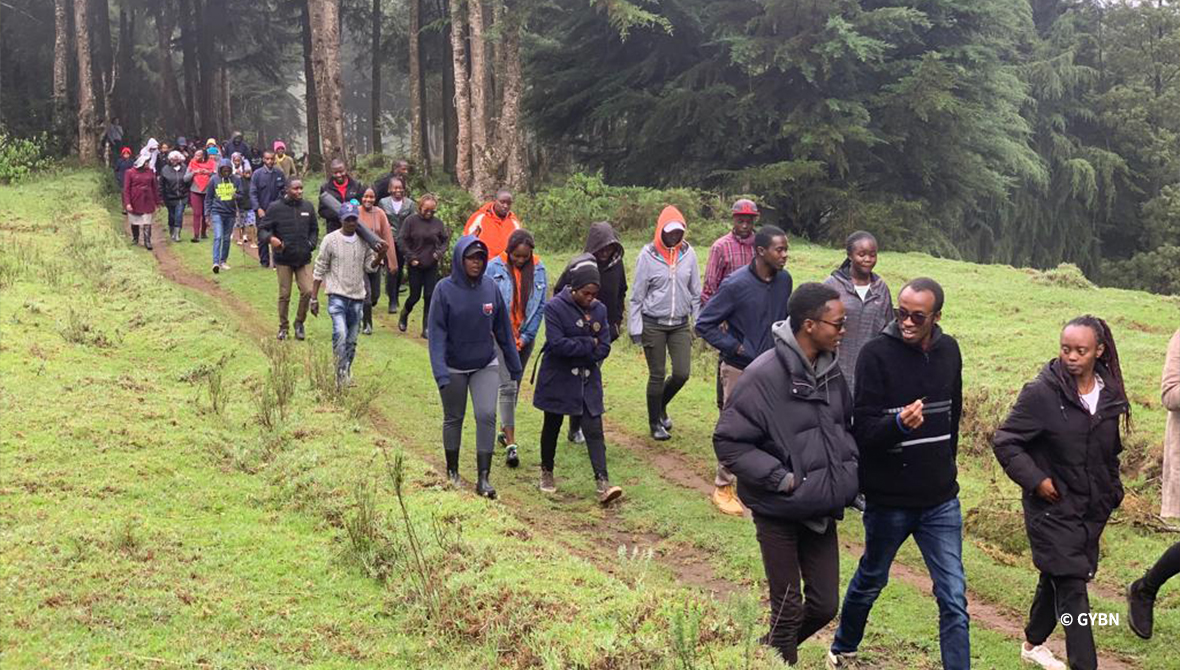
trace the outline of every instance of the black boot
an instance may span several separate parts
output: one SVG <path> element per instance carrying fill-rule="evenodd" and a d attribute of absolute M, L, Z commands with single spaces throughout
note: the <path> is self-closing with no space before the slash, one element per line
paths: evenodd
<path fill-rule="evenodd" d="M 460 478 L 458 470 L 459 466 L 459 456 L 460 452 L 457 450 L 453 451 L 445 450 L 446 466 L 448 483 L 452 489 L 456 489 L 460 488 L 461 484 Z"/>
<path fill-rule="evenodd" d="M 652 438 L 658 441 L 665 441 L 671 438 L 663 424 L 662 415 L 662 406 L 661 399 L 658 397 L 647 396 L 647 401 L 649 424 L 650 431 Z"/>
<path fill-rule="evenodd" d="M 402 312 L 397 325 L 399 331 L 403 333 L 407 331 L 408 325 L 407 321 L 408 317 L 408 312 Z"/>
<path fill-rule="evenodd" d="M 144 245 L 145 249 L 150 251 L 153 249 L 152 242 L 152 236 L 151 234 L 152 230 L 150 226 L 144 226 L 142 232 Z"/>
<path fill-rule="evenodd" d="M 131 229 L 132 245 L 139 245 L 140 231 L 140 226 L 132 224 Z"/>
<path fill-rule="evenodd" d="M 1143 639 L 1151 639 L 1153 632 L 1153 611 L 1155 596 L 1147 591 L 1143 583 L 1143 579 L 1139 579 L 1129 585 L 1127 589 L 1128 613 L 1128 620 L 1129 626 L 1134 633 Z"/>
<path fill-rule="evenodd" d="M 477 453 L 477 465 L 478 477 L 476 489 L 476 493 L 481 496 L 490 499 L 496 499 L 496 492 L 489 481 L 490 467 L 494 456 L 493 452 Z"/>

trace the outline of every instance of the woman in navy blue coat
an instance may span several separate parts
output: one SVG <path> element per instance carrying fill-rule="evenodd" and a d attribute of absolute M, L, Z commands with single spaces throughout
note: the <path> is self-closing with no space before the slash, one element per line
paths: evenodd
<path fill-rule="evenodd" d="M 546 303 L 544 310 L 546 337 L 533 404 L 545 414 L 540 440 L 542 465 L 539 490 L 554 494 L 556 487 L 553 472 L 556 446 L 564 416 L 579 417 L 594 473 L 599 501 L 606 504 L 622 495 L 621 488 L 611 485 L 608 478 L 602 419 L 604 412 L 601 363 L 610 354 L 610 330 L 606 307 L 597 298 L 601 282 L 596 260 L 588 253 L 573 258 L 567 271 L 569 285 Z"/>

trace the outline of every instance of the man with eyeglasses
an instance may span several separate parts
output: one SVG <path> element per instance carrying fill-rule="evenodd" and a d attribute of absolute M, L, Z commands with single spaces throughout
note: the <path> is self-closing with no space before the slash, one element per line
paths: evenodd
<path fill-rule="evenodd" d="M 888 580 L 890 566 L 901 544 L 912 535 L 930 572 L 939 611 L 939 628 L 942 666 L 948 670 L 958 670 L 970 667 L 969 621 L 962 553 L 962 518 L 958 495 L 956 456 L 962 404 L 962 360 L 957 342 L 938 327 L 944 300 L 943 289 L 933 278 L 915 278 L 899 292 L 895 320 L 861 349 L 856 368 L 854 432 L 860 455 L 860 487 L 865 496 L 865 550 L 845 595 L 839 626 L 828 655 L 828 667 L 846 667 L 855 657 L 873 604 Z"/>
<path fill-rule="evenodd" d="M 720 373 L 722 405 L 727 401 L 734 384 L 748 365 L 765 351 L 773 347 L 771 328 L 775 323 L 786 319 L 793 283 L 791 275 L 784 269 L 788 254 L 788 240 L 785 232 L 776 226 L 763 226 L 753 237 L 754 256 L 752 261 L 736 270 L 723 280 L 711 299 L 701 311 L 695 326 L 697 334 L 719 351 L 721 356 Z M 734 490 L 735 477 L 718 461 L 711 499 L 722 513 L 738 516 L 743 515 L 743 508 Z"/>

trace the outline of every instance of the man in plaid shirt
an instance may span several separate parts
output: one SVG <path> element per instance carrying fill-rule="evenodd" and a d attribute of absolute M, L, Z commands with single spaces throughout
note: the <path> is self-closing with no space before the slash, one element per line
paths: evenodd
<path fill-rule="evenodd" d="M 753 201 L 744 198 L 736 201 L 732 207 L 733 219 L 733 229 L 715 241 L 710 249 L 701 297 L 702 310 L 710 298 L 716 294 L 722 282 L 732 273 L 750 264 L 755 257 L 755 239 L 753 229 L 759 215 L 757 207 Z M 736 478 L 718 462 L 714 493 L 710 498 L 722 513 L 738 516 L 743 514 L 743 508 L 735 493 Z M 717 402 L 719 409 L 723 406 L 726 394 L 723 386 L 719 358 L 717 378 Z"/>

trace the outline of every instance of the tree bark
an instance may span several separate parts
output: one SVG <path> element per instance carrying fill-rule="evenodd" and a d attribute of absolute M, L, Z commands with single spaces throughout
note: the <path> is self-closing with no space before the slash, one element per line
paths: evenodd
<path fill-rule="evenodd" d="M 524 86 L 521 59 L 521 41 L 522 19 L 519 7 L 509 7 L 501 27 L 502 40 L 501 45 L 503 69 L 501 78 L 502 98 L 497 128 L 495 165 L 499 168 L 503 164 L 505 171 L 505 182 L 510 189 L 517 190 L 526 187 L 527 175 L 524 138 L 521 129 L 521 102 Z"/>
<path fill-rule="evenodd" d="M 308 5 L 308 0 L 303 0 L 301 15 L 305 86 L 306 92 L 306 107 L 305 111 L 308 143 L 307 150 L 310 170 L 319 170 L 322 166 L 322 149 L 319 128 L 319 113 L 317 99 L 316 84 L 312 62 L 312 43 L 310 15 Z"/>
<path fill-rule="evenodd" d="M 449 0 L 451 20 L 451 48 L 454 73 L 454 100 L 457 113 L 457 126 L 455 176 L 461 188 L 470 192 L 473 190 L 470 86 L 467 64 L 467 51 L 464 36 L 464 16 L 462 0 Z"/>
<path fill-rule="evenodd" d="M 155 8 L 155 17 L 157 40 L 158 73 L 161 78 L 163 91 L 160 126 L 171 136 L 185 135 L 183 103 L 173 65 L 172 56 L 172 39 L 176 21 L 175 8 L 171 0 L 159 0 Z"/>
<path fill-rule="evenodd" d="M 68 97 L 69 69 L 68 64 L 70 39 L 69 20 L 69 14 L 72 10 L 69 0 L 55 0 L 54 7 L 55 40 L 54 49 L 53 76 L 53 102 L 54 124 L 57 131 L 61 132 L 65 130 L 69 123 L 68 116 Z"/>
<path fill-rule="evenodd" d="M 326 160 L 345 158 L 340 52 L 339 7 L 336 0 L 308 0 L 312 45 L 312 63 L 318 97 L 320 134 L 323 154 Z"/>
<path fill-rule="evenodd" d="M 421 29 L 421 0 L 408 0 L 409 8 L 409 32 L 408 36 L 410 99 L 410 116 L 411 136 L 410 145 L 411 163 L 424 174 L 428 175 L 430 171 L 429 154 L 427 147 L 426 116 L 424 74 L 421 59 L 421 43 L 419 33 Z"/>
<path fill-rule="evenodd" d="M 372 153 L 382 153 L 381 122 L 381 64 L 384 55 L 381 42 L 382 22 L 381 0 L 372 0 L 371 23 L 372 32 L 371 61 L 372 74 L 371 109 L 370 113 L 371 121 Z"/>
<path fill-rule="evenodd" d="M 140 137 L 142 130 L 142 106 L 138 105 L 127 106 L 126 102 L 131 97 L 128 85 L 135 70 L 133 55 L 135 40 L 135 16 L 125 5 L 119 8 L 119 38 L 115 65 L 113 69 L 106 93 L 106 97 L 110 116 L 121 118 L 126 133 L 132 137 Z"/>
<path fill-rule="evenodd" d="M 96 98 L 92 52 L 90 40 L 91 15 L 90 0 L 74 0 L 77 45 L 78 75 L 78 132 L 79 158 L 83 164 L 97 163 L 100 132 L 98 128 L 96 105 Z"/>
<path fill-rule="evenodd" d="M 184 92 L 184 114 L 185 133 L 198 132 L 197 105 L 197 92 L 199 87 L 197 47 L 196 42 L 198 33 L 197 26 L 197 10 L 195 0 L 181 2 L 180 7 L 181 41 L 183 54 Z M 188 138 L 195 142 L 201 138 Z"/>
<path fill-rule="evenodd" d="M 229 78 L 229 72 L 224 62 L 219 65 L 218 72 L 219 98 L 218 98 L 220 114 L 219 112 L 220 123 L 219 126 L 220 133 L 219 137 L 229 137 L 233 129 L 231 127 L 233 118 L 230 93 Z"/>
<path fill-rule="evenodd" d="M 218 91 L 216 87 L 217 57 L 216 52 L 217 14 L 215 4 L 216 0 L 205 0 L 195 9 L 199 14 L 199 28 L 196 37 L 200 75 L 198 93 L 200 124 L 200 135 L 206 138 L 213 137 L 219 140 L 217 112 L 218 108 L 216 98 Z"/>
<path fill-rule="evenodd" d="M 493 176 L 490 172 L 491 158 L 488 154 L 488 93 L 487 82 L 488 78 L 484 31 L 483 0 L 467 0 L 468 10 L 470 54 L 470 74 L 468 83 L 470 99 L 470 113 L 471 161 L 472 179 L 469 189 L 478 201 L 490 195 L 491 183 Z"/>
<path fill-rule="evenodd" d="M 443 63 L 441 79 L 442 111 L 442 148 L 444 171 L 452 176 L 456 175 L 457 137 L 458 114 L 455 105 L 455 83 L 454 62 L 449 37 L 439 33 L 437 43 L 440 47 L 440 57 Z"/>
<path fill-rule="evenodd" d="M 91 0 L 90 4 L 93 22 L 89 24 L 92 32 L 90 41 L 93 48 L 92 67 L 98 70 L 93 82 L 96 88 L 96 102 L 98 118 L 108 120 L 119 117 L 117 111 L 112 110 L 110 104 L 115 65 L 110 23 L 110 9 L 108 0 Z"/>

